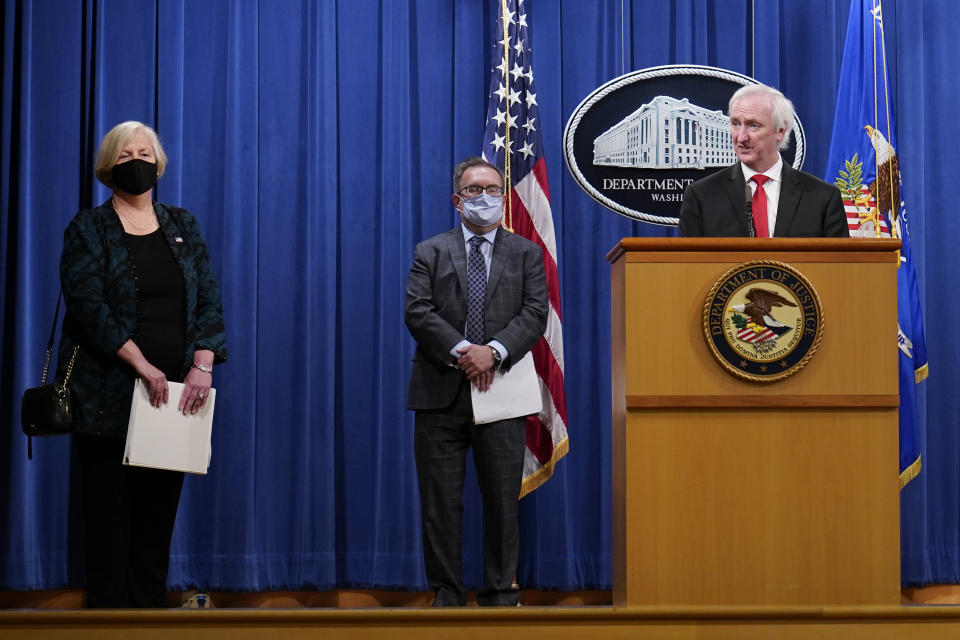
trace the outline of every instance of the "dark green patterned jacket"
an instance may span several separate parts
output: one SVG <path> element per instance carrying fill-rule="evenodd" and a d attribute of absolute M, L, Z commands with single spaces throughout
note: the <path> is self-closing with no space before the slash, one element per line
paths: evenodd
<path fill-rule="evenodd" d="M 58 354 L 58 380 L 62 380 L 73 346 L 80 346 L 70 381 L 74 402 L 76 432 L 113 437 L 125 437 L 136 372 L 115 354 L 129 338 L 136 342 L 139 334 L 137 302 L 137 280 L 130 258 L 122 226 L 109 200 L 99 207 L 79 212 L 66 228 L 60 264 L 61 285 L 67 309 Z M 154 209 L 161 228 L 182 272 L 186 293 L 185 349 L 181 376 L 185 376 L 193 361 L 195 349 L 213 350 L 216 364 L 226 360 L 225 334 L 220 294 L 198 224 L 192 215 L 183 209 L 156 203 Z"/>

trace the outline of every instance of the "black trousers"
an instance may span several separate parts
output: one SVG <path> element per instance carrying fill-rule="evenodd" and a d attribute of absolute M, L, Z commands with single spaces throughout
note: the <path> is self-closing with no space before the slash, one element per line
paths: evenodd
<path fill-rule="evenodd" d="M 88 608 L 167 607 L 167 581 L 170 546 L 184 473 L 126 466 L 121 463 L 125 443 L 122 439 L 74 434 L 81 474 L 85 540 L 85 571 Z"/>
<path fill-rule="evenodd" d="M 435 595 L 434 606 L 465 606 L 466 594 L 462 579 L 462 496 L 466 465 L 466 451 L 472 448 L 483 507 L 484 583 L 477 596 L 479 605 L 516 606 L 520 592 L 512 588 L 519 555 L 519 526 L 518 509 L 525 445 L 525 418 L 515 418 L 482 425 L 474 425 L 469 383 L 465 380 L 453 405 L 447 409 L 435 411 L 417 411 L 415 418 L 415 437 L 414 448 L 421 502 L 421 519 L 426 575 Z"/>

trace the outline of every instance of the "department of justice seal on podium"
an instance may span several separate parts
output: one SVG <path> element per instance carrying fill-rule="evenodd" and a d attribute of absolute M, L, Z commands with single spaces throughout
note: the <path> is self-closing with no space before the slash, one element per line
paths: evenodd
<path fill-rule="evenodd" d="M 703 327 L 706 340 L 711 352 L 725 369 L 738 377 L 755 382 L 772 382 L 788 377 L 806 365 L 815 353 L 822 339 L 824 319 L 821 303 L 816 291 L 805 277 L 789 265 L 772 260 L 757 260 L 741 264 L 727 271 L 716 281 L 706 298 L 703 311 Z"/>

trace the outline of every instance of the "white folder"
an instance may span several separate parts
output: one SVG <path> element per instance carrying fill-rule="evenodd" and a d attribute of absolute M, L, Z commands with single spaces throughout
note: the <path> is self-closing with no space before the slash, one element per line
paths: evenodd
<path fill-rule="evenodd" d="M 528 352 L 524 357 L 514 364 L 507 372 L 497 371 L 490 387 L 487 391 L 480 391 L 471 383 L 471 395 L 475 424 L 483 424 L 515 417 L 537 414 L 542 410 L 542 400 L 539 379 L 536 373 L 532 353 Z"/>
<path fill-rule="evenodd" d="M 201 474 L 207 473 L 211 455 L 211 438 L 215 399 L 215 389 L 211 388 L 204 406 L 195 414 L 184 415 L 177 407 L 185 385 L 168 381 L 169 391 L 168 402 L 157 408 L 150 404 L 147 386 L 137 379 L 135 383 L 129 420 L 123 464 Z"/>

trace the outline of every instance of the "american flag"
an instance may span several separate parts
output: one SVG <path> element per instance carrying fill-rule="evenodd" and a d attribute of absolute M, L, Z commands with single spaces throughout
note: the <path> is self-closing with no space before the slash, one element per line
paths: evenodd
<path fill-rule="evenodd" d="M 843 203 L 848 223 L 849 232 L 851 236 L 863 236 L 872 238 L 877 237 L 887 238 L 891 237 L 886 219 L 882 216 L 876 216 L 876 219 L 871 219 L 870 213 L 876 209 L 876 201 L 866 186 L 860 190 L 861 196 L 856 202 L 845 198 Z M 880 224 L 880 233 L 876 232 L 875 225 L 878 220 Z"/>
<path fill-rule="evenodd" d="M 761 343 L 779 337 L 771 329 L 750 323 L 743 329 L 738 330 L 736 335 L 740 340 L 751 343 Z"/>
<path fill-rule="evenodd" d="M 567 417 L 563 375 L 564 368 L 560 296 L 555 235 L 549 197 L 547 174 L 540 134 L 541 121 L 534 84 L 527 17 L 521 0 L 498 0 L 498 37 L 496 42 L 482 155 L 488 161 L 504 170 L 507 180 L 508 196 L 504 225 L 514 232 L 536 243 L 542 248 L 550 306 L 545 334 L 532 350 L 544 407 L 540 414 L 527 419 L 526 446 L 521 497 L 534 490 L 551 476 L 555 463 L 568 452 Z"/>

